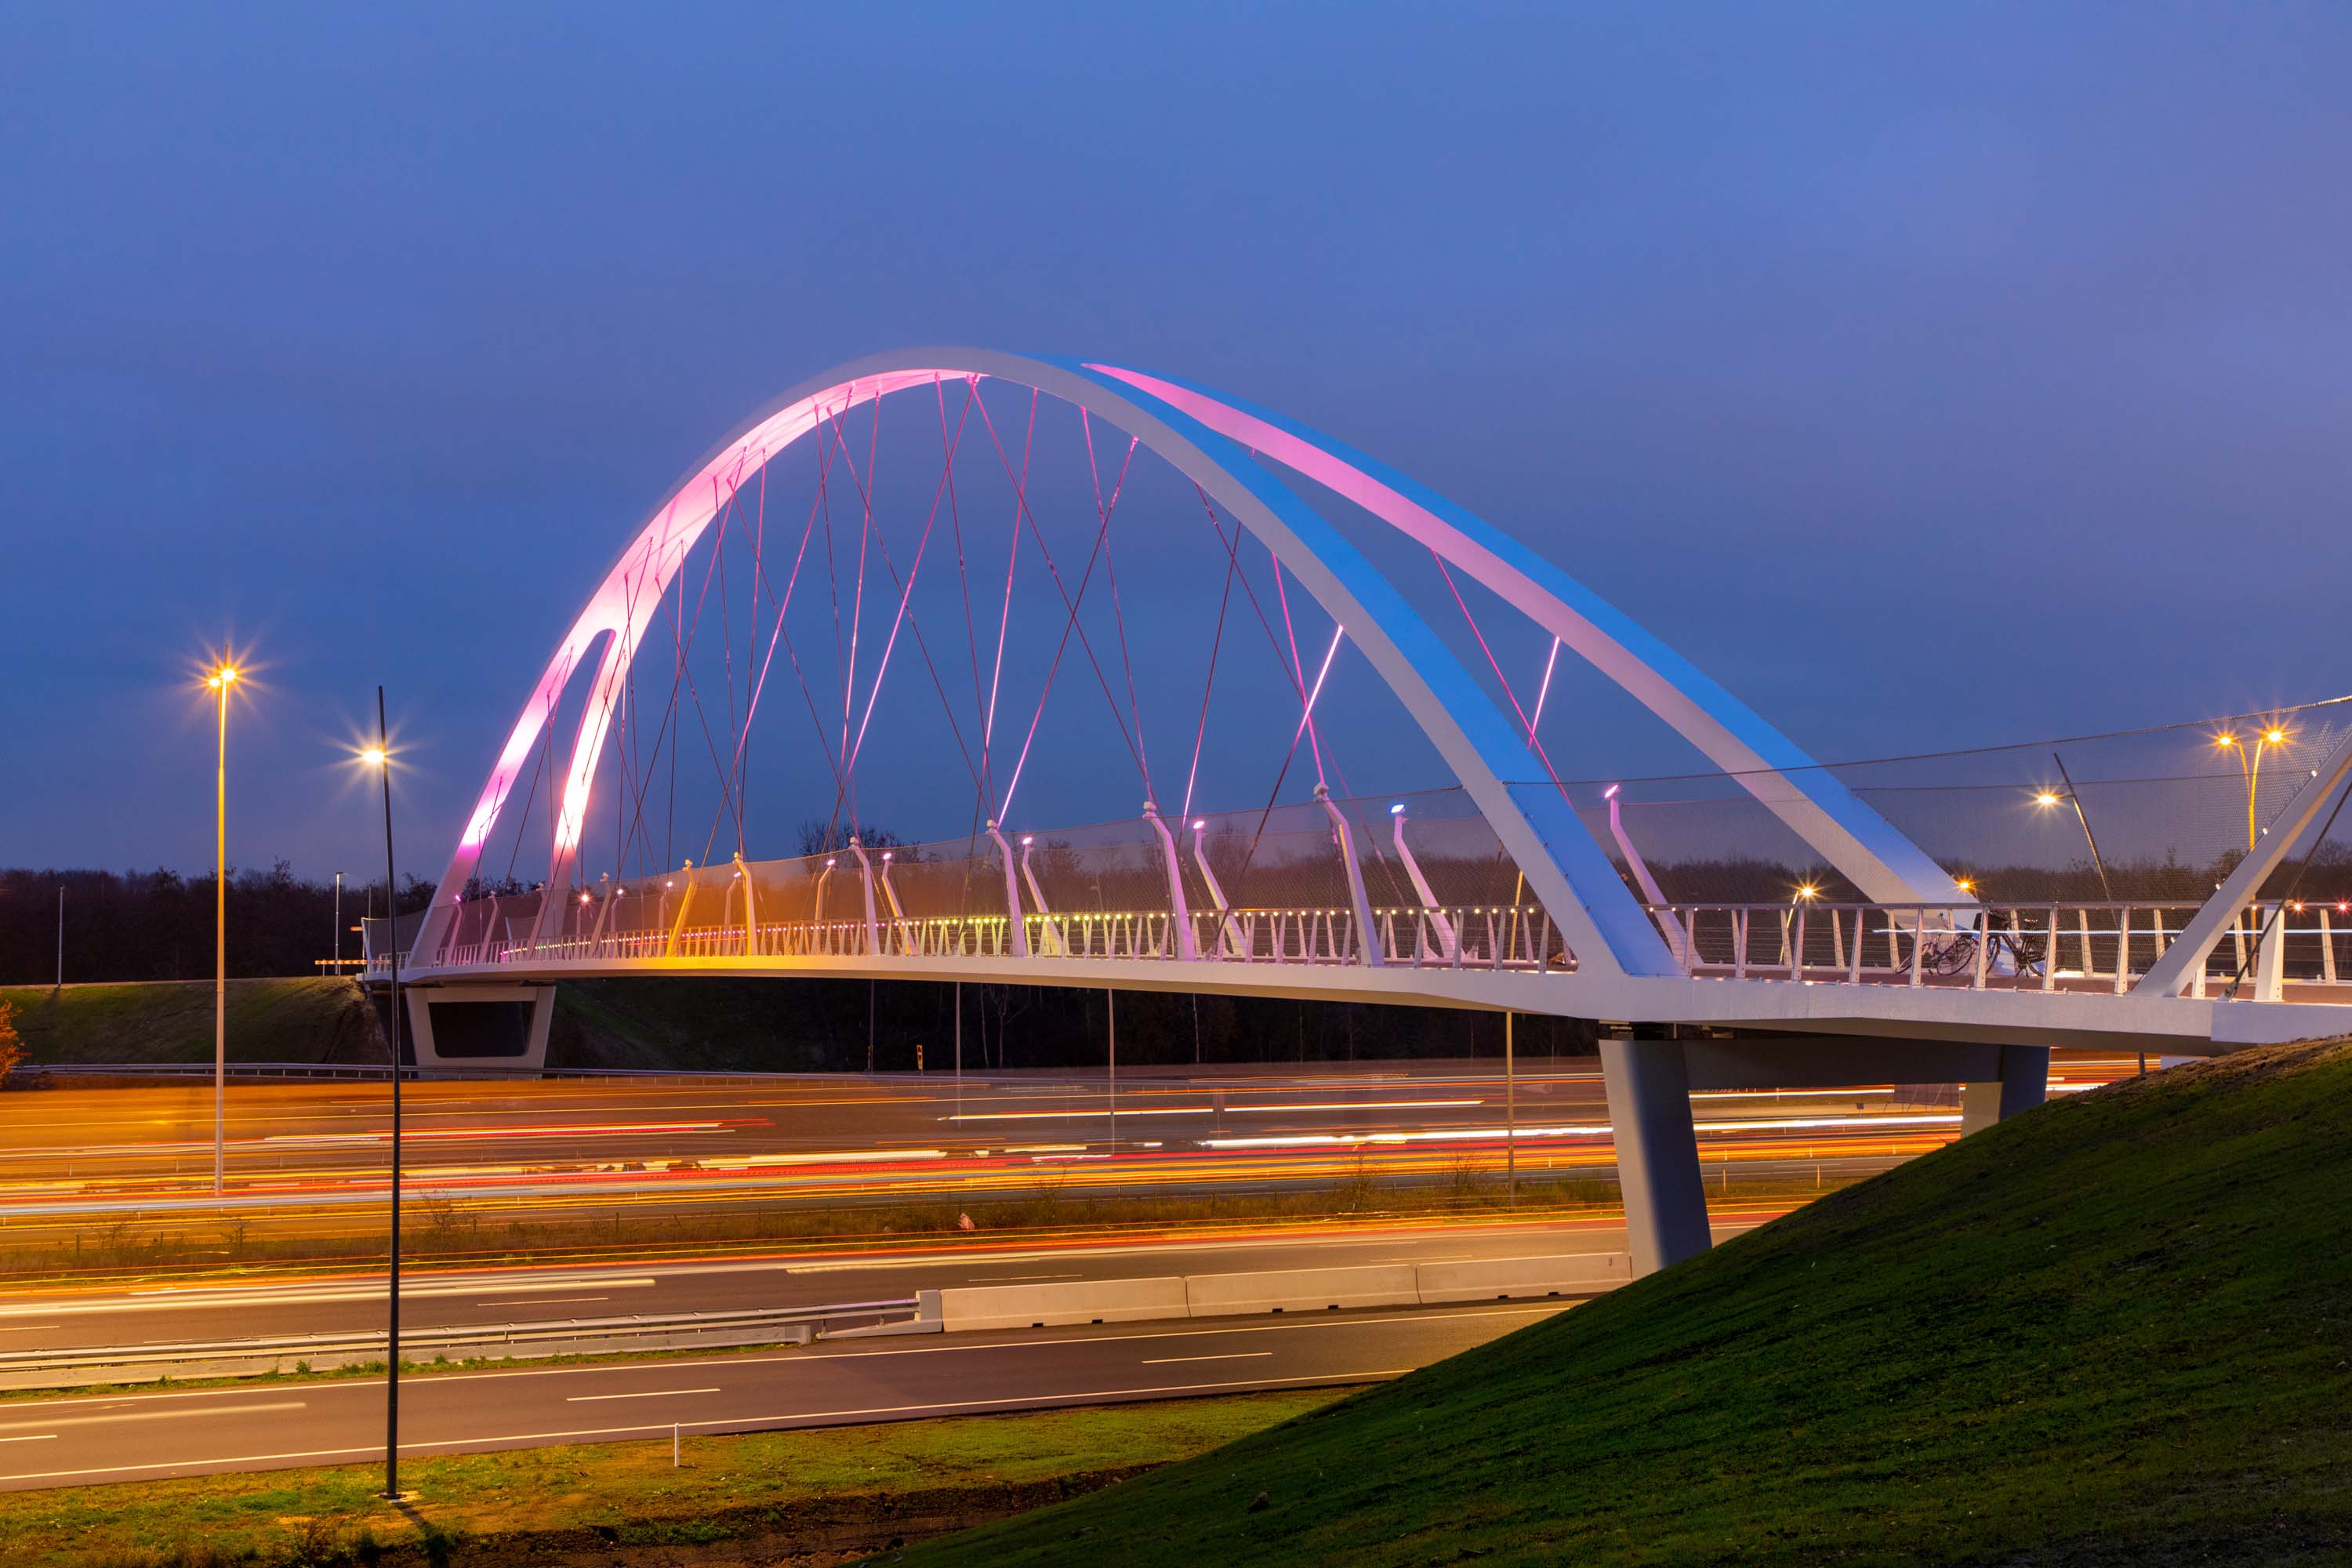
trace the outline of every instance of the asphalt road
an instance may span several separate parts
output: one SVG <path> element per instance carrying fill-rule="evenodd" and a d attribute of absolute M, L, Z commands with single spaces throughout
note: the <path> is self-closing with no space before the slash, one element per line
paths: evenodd
<path fill-rule="evenodd" d="M 403 1454 L 418 1455 L 670 1436 L 674 1423 L 684 1440 L 732 1430 L 825 1426 L 1382 1380 L 1475 1346 L 1561 1310 L 1534 1304 L 1181 1322 L 1003 1333 L 824 1342 L 809 1348 L 705 1358 L 406 1376 L 402 1383 Z M 382 1454 L 384 1394 L 382 1379 L 350 1379 L 132 1394 L 0 1401 L 0 1489 L 24 1489 L 369 1460 Z"/>
<path fill-rule="evenodd" d="M 1464 1157 L 1496 1164 L 1507 1143 L 1528 1171 L 1613 1164 L 1599 1075 L 1532 1062 L 1507 1086 L 1490 1062 L 1383 1064 L 1381 1068 L 1127 1073 L 1114 1089 L 1103 1075 L 916 1076 L 710 1081 L 676 1079 L 418 1084 L 410 1089 L 404 1133 L 404 1190 L 494 1218 L 620 1204 L 834 1203 L 1057 1191 L 1260 1189 L 1322 1184 L 1361 1163 L 1379 1177 L 1435 1179 Z M 64 1234 L 121 1215 L 253 1218 L 328 1233 L 379 1226 L 389 1144 L 386 1095 L 379 1084 L 238 1081 L 229 1087 L 225 1196 L 213 1196 L 210 1085 L 54 1089 L 0 1096 L 0 1218 L 21 1239 Z M 1853 1089 L 1695 1095 L 1702 1146 L 1708 1157 L 1737 1161 L 1908 1157 L 1957 1135 L 1956 1097 L 1868 1084 Z"/>
<path fill-rule="evenodd" d="M 1600 1220 L 1576 1223 L 1449 1225 L 1426 1227 L 1224 1236 L 1164 1242 L 1100 1243 L 867 1253 L 409 1273 L 403 1284 L 403 1322 L 409 1330 L 747 1309 L 832 1305 L 911 1298 L 919 1289 L 1342 1267 L 1363 1264 L 1617 1253 L 1627 1245 L 1621 1225 Z M 0 1349 L 11 1352 L 147 1346 L 279 1335 L 381 1331 L 385 1318 L 383 1277 L 380 1273 L 244 1285 L 12 1291 L 0 1298 Z M 1717 1215 L 1718 1239 L 1769 1216 Z"/>

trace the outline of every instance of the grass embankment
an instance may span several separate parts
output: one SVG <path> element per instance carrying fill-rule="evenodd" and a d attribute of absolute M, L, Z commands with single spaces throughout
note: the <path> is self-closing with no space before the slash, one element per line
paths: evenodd
<path fill-rule="evenodd" d="M 2063 1100 L 1844 1192 L 1597 1302 L 1278 1428 L 1088 1499 L 908 1552 L 908 1563 L 1370 1564 L 1483 1560 L 1503 1563 L 2341 1562 L 2352 1549 L 2352 1250 L 2345 1246 L 2344 1190 L 2352 1135 L 2352 1045 L 2252 1051 Z"/>
<path fill-rule="evenodd" d="M 209 1063 L 214 1054 L 215 984 L 208 981 L 0 987 L 0 998 L 12 1005 L 29 1064 Z M 383 1035 L 361 985 L 351 978 L 297 978 L 229 980 L 226 988 L 226 1046 L 229 1060 L 245 1062 L 379 1063 L 384 1059 Z"/>
<path fill-rule="evenodd" d="M 667 1442 L 556 1447 L 404 1461 L 400 1479 L 415 1500 L 398 1509 L 380 1500 L 381 1467 L 352 1466 L 0 1496 L 0 1560 L 21 1568 L 200 1568 L 230 1563 L 329 1568 L 336 1563 L 677 1563 L 681 1549 L 724 1554 L 695 1561 L 828 1562 L 1089 1490 L 1318 1408 L 1340 1394 L 1314 1391 L 845 1428 L 688 1438 L 677 1469 Z"/>

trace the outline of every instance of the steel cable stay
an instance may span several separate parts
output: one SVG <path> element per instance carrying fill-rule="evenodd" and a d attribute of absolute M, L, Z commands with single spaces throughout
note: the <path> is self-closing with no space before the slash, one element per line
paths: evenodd
<path fill-rule="evenodd" d="M 882 673 L 887 668 L 901 620 L 914 635 L 918 648 L 923 658 L 968 771 L 977 779 L 978 774 L 937 670 L 919 625 L 919 618 L 911 615 L 908 608 L 916 571 L 919 570 L 922 548 L 926 546 L 934 527 L 940 495 L 944 493 L 944 473 L 942 488 L 935 492 L 930 515 L 927 518 L 922 545 L 906 581 L 901 584 L 893 557 L 877 521 L 873 533 L 873 542 L 893 586 L 901 588 L 900 605 L 882 662 L 870 687 L 866 714 L 859 726 L 857 746 L 862 747 L 866 723 L 870 720 L 875 700 L 878 696 Z M 841 455 L 844 467 L 849 473 L 869 511 L 871 508 L 870 475 L 861 479 L 852 457 L 845 448 Z M 845 772 L 854 789 L 854 765 L 856 748 L 853 747 Z M 853 802 L 853 823 L 857 816 Z"/>
<path fill-rule="evenodd" d="M 1183 820 L 1190 820 L 1197 781 L 1198 769 L 1205 737 L 1205 731 L 1223 628 L 1238 563 L 1229 557 L 1224 572 L 1218 613 L 1209 651 L 1195 743 L 1188 768 L 1187 782 L 1181 816 Z"/>
<path fill-rule="evenodd" d="M 1018 757 L 995 815 L 1000 822 L 1009 819 L 1011 805 L 1029 755 L 1045 710 L 1073 631 L 1092 658 L 1078 616 L 1092 580 L 1108 527 L 1107 519 L 1091 549 L 1076 599 L 1071 599 L 1065 589 L 1066 616 Z M 1114 723 L 1138 763 L 1139 776 L 1143 773 L 1140 760 L 1108 683 L 1097 662 L 1094 666 Z M 1059 574 L 1054 567 L 1052 554 L 1031 517 L 1031 531 L 1055 582 L 1060 586 Z"/>
<path fill-rule="evenodd" d="M 1022 534 L 1021 525 L 1034 444 L 1040 392 L 1032 388 L 1021 470 L 1014 483 L 1014 508 L 1009 535 L 1004 592 L 982 735 L 983 774 L 992 778 L 988 769 L 1009 624 L 1009 615 Z M 996 435 L 983 405 L 982 413 L 993 442 Z M 1002 444 L 998 443 L 999 454 L 1003 456 Z"/>
<path fill-rule="evenodd" d="M 934 374 L 933 386 L 941 431 L 943 468 L 956 557 L 959 595 L 966 624 L 968 661 L 972 681 L 976 733 L 985 724 L 985 707 L 981 689 L 975 622 L 972 611 L 965 541 L 961 530 L 960 500 L 954 485 L 953 462 L 972 403 L 978 396 L 977 378 L 964 376 L 965 396 L 951 439 L 947 422 L 942 377 Z M 990 795 L 987 750 L 983 734 L 980 764 L 976 770 L 972 816 L 965 835 L 967 845 L 976 838 Z M 967 918 L 971 914 L 976 862 L 968 854 L 958 904 L 958 916 Z"/>
<path fill-rule="evenodd" d="M 1045 563 L 1049 576 L 1064 602 L 1069 618 L 1063 634 L 1064 646 L 1074 630 L 1087 655 L 1124 742 L 1136 761 L 1139 776 L 1147 777 L 1134 737 L 1130 734 L 1102 667 L 1078 615 L 1077 602 L 1072 599 L 1057 563 L 1029 505 L 1024 483 L 1016 489 L 1016 518 L 1027 527 Z M 1087 573 L 1082 578 L 1079 596 L 1081 601 L 1109 526 L 1107 513 L 1088 557 Z M 1011 477 L 1011 464 L 982 401 L 980 406 L 982 418 L 1007 476 Z M 1004 817 L 1021 769 L 1017 763 L 1013 780 L 1008 784 L 997 815 L 1001 822 Z M 1034 718 L 1021 754 L 1024 763 L 1036 730 Z M 1057 669 L 1062 651 L 1058 647 L 1053 667 Z M 1028 464 L 1024 456 L 1024 474 Z"/>
<path fill-rule="evenodd" d="M 1134 680 L 1133 666 L 1125 628 L 1115 563 L 1115 549 L 1100 483 L 1099 468 L 1091 431 L 1091 421 L 1084 408 L 1078 410 L 1085 441 L 1096 509 L 1104 531 L 1104 563 L 1129 699 L 1138 763 L 1143 776 L 1147 799 L 1156 800 L 1149 770 L 1148 754 Z M 1139 441 L 1131 436 L 1110 496 L 1110 507 L 1116 507 Z"/>
<path fill-rule="evenodd" d="M 869 686 L 856 740 L 849 753 L 849 765 L 853 770 L 861 752 L 901 628 L 908 625 L 910 601 L 933 533 L 940 507 L 947 492 L 954 453 L 950 447 L 913 557 L 903 584 L 898 584 L 894 562 L 877 528 L 877 543 L 894 585 L 900 587 L 898 602 L 880 658 Z M 948 707 L 943 687 L 939 691 L 944 710 Z M 947 711 L 951 727 L 955 723 L 951 709 Z M 961 735 L 958 731 L 959 748 L 962 748 Z M 918 625 L 917 635 L 919 644 L 922 641 Z M 971 764 L 966 752 L 967 766 Z"/>

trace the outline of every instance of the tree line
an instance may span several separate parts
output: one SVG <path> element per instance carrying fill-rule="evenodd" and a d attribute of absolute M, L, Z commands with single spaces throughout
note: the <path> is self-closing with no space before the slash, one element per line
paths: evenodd
<path fill-rule="evenodd" d="M 0 868 L 0 984 L 36 984 L 54 982 L 58 973 L 61 889 L 63 979 L 68 983 L 202 979 L 214 974 L 215 879 L 211 873 L 192 877 L 160 868 L 152 871 Z M 301 879 L 281 860 L 267 870 L 232 868 L 226 881 L 226 969 L 232 978 L 331 973 L 320 961 L 332 958 L 339 931 L 344 958 L 359 955 L 359 937 L 348 929 L 385 908 L 383 884 L 346 878 L 338 918 L 333 881 Z M 400 913 L 427 906 L 434 888 L 412 875 L 404 879 L 395 901 Z"/>

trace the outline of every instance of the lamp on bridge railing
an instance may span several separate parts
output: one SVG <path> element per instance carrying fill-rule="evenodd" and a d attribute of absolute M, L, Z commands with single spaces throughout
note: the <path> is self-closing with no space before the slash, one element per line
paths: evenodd
<path fill-rule="evenodd" d="M 1790 902 L 1794 904 L 1802 901 L 1809 902 L 1818 899 L 1821 890 L 1816 884 L 1808 882 L 1801 884 L 1795 889 Z"/>

